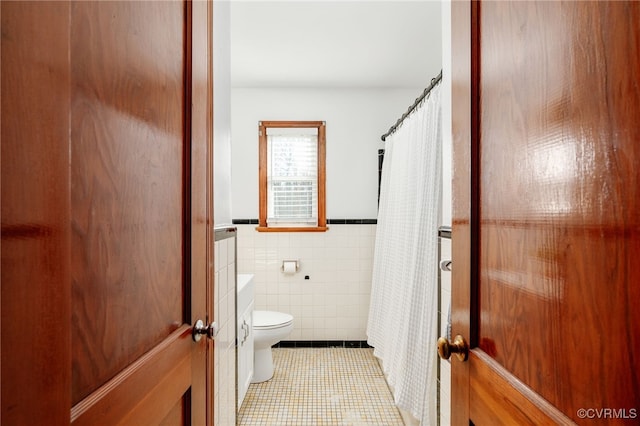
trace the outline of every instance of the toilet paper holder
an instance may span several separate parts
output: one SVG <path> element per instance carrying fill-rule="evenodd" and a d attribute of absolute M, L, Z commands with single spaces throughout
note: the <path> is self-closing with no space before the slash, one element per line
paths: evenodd
<path fill-rule="evenodd" d="M 283 272 L 285 272 L 285 265 L 293 263 L 295 266 L 295 271 L 296 273 L 299 269 L 299 261 L 297 260 L 284 260 L 282 261 L 281 270 Z"/>
<path fill-rule="evenodd" d="M 440 269 L 443 271 L 452 271 L 452 260 L 442 260 L 440 263 Z"/>

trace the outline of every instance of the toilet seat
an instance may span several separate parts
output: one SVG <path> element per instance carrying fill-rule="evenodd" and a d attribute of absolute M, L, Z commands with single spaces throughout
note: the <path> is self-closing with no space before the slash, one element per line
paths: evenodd
<path fill-rule="evenodd" d="M 293 322 L 293 316 L 289 314 L 279 312 L 271 311 L 253 311 L 253 328 L 260 330 L 267 330 L 280 328 L 285 327 L 289 325 Z"/>

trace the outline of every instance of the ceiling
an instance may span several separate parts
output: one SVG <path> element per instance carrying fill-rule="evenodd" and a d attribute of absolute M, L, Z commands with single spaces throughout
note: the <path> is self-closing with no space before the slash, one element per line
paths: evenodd
<path fill-rule="evenodd" d="M 316 1 L 300 0 L 278 1 L 252 1 L 232 0 L 231 5 L 231 87 L 403 88 L 424 88 L 441 69 L 441 16 L 440 1 Z"/>

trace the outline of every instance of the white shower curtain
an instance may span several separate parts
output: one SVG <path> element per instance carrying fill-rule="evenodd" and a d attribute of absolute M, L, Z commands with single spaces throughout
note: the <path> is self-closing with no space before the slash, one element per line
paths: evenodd
<path fill-rule="evenodd" d="M 406 118 L 401 126 L 386 139 L 376 236 L 370 309 L 367 327 L 368 343 L 374 347 L 374 354 L 380 359 L 388 381 L 393 388 L 396 405 L 409 412 L 424 425 L 436 425 L 436 370 L 438 249 L 437 229 L 440 222 L 442 177 L 440 85 L 436 85 L 423 102 Z"/>

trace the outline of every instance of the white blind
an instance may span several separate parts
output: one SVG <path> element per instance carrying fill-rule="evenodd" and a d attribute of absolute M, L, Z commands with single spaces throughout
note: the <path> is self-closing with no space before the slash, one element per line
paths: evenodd
<path fill-rule="evenodd" d="M 269 128 L 267 134 L 267 148 L 268 152 L 267 169 L 267 186 L 268 190 L 267 213 L 267 223 L 272 226 L 301 225 L 317 226 L 317 181 L 317 134 L 316 129 L 290 129 Z"/>

